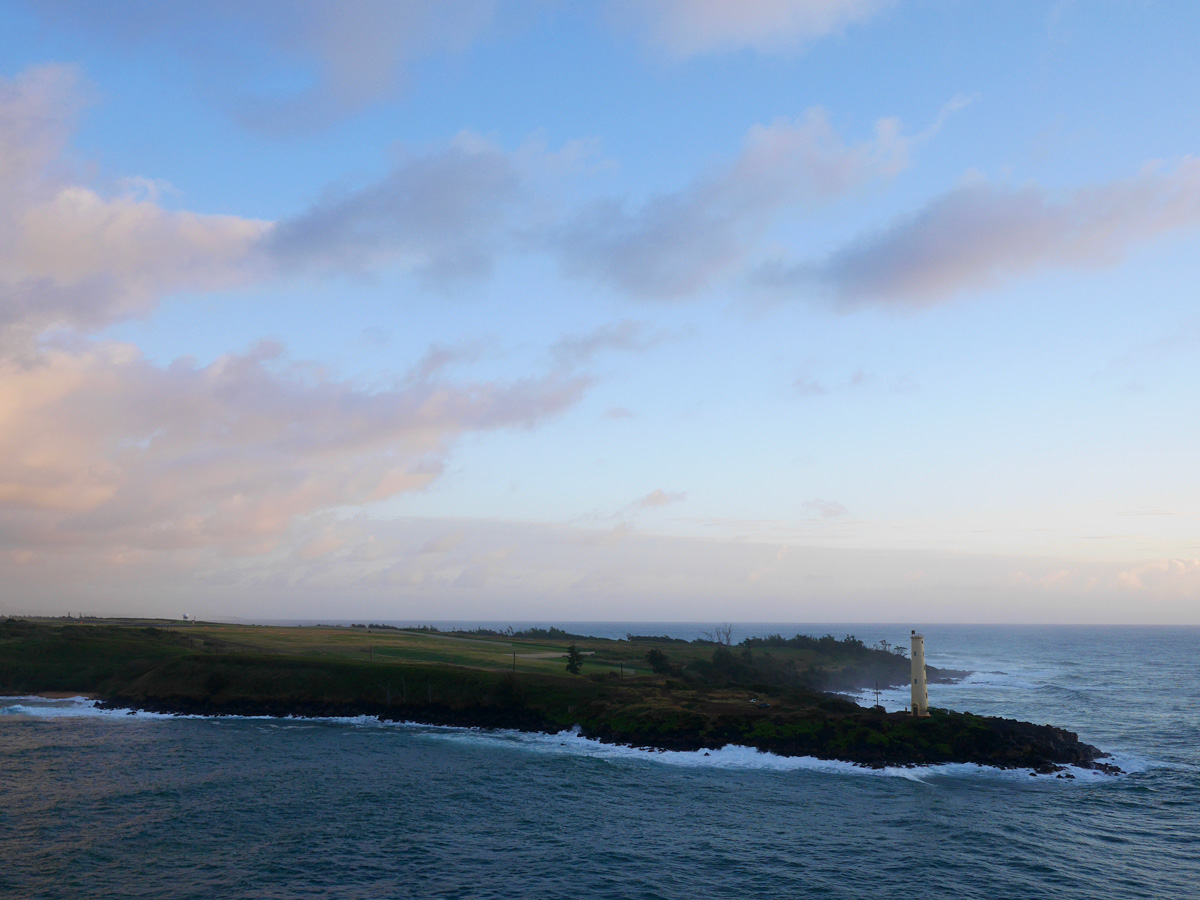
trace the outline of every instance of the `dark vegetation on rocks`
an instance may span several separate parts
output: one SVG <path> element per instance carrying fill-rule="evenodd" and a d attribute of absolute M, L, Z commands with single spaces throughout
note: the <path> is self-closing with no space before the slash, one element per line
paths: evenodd
<path fill-rule="evenodd" d="M 593 639 L 545 628 L 528 635 L 463 633 L 361 626 L 341 629 L 259 629 L 254 626 L 182 626 L 37 622 L 11 619 L 0 623 L 0 693 L 73 692 L 92 694 L 106 706 L 182 714 L 301 716 L 376 716 L 385 720 L 551 732 L 578 726 L 583 736 L 634 746 L 670 750 L 699 750 L 739 744 L 783 755 L 805 755 L 875 766 L 963 762 L 1052 773 L 1066 764 L 1115 772 L 1099 750 L 1057 727 L 935 709 L 927 719 L 864 708 L 826 691 L 908 683 L 909 660 L 886 646 L 869 647 L 853 637 L 759 637 L 732 646 L 727 633 L 711 641 L 687 642 L 631 635 L 626 641 Z M 581 675 L 566 672 L 568 641 Z M 930 668 L 931 681 L 963 675 Z"/>

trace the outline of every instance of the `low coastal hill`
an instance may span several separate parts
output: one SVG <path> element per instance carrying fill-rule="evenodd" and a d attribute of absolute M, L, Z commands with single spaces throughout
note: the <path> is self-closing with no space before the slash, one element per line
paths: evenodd
<path fill-rule="evenodd" d="M 940 710 L 923 719 L 861 707 L 828 691 L 906 684 L 910 661 L 889 647 L 869 647 L 852 637 L 773 636 L 731 645 L 717 630 L 712 640 L 685 642 L 659 636 L 629 635 L 626 640 L 591 639 L 550 628 L 519 632 L 448 632 L 363 625 L 348 627 L 276 627 L 141 621 L 134 625 L 115 622 L 11 619 L 0 623 L 0 692 L 75 692 L 93 695 L 106 704 L 175 713 L 327 716 L 364 714 L 392 720 L 555 732 L 578 725 L 585 736 L 637 746 L 684 750 L 713 749 L 733 743 L 785 755 L 808 755 L 876 766 L 963 762 L 1051 771 L 1065 764 L 1104 769 L 1101 752 L 1059 728 Z M 931 681 L 962 675 L 930 668 Z"/>

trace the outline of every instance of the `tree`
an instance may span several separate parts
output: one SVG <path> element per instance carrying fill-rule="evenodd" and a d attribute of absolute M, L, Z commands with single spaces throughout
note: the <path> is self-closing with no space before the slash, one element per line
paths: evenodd
<path fill-rule="evenodd" d="M 713 631 L 705 631 L 701 633 L 703 638 L 708 641 L 719 645 L 732 646 L 732 639 L 733 625 L 730 623 L 723 623 L 715 628 Z"/>
<path fill-rule="evenodd" d="M 647 652 L 645 657 L 653 672 L 657 674 L 669 674 L 673 671 L 667 653 L 657 648 L 653 648 Z"/>
<path fill-rule="evenodd" d="M 574 643 L 568 646 L 566 670 L 571 674 L 580 675 L 582 661 L 582 656 Z"/>
<path fill-rule="evenodd" d="M 729 645 L 723 642 L 718 642 L 713 651 L 712 659 L 713 674 L 727 679 L 733 675 L 735 667 L 735 660 Z"/>

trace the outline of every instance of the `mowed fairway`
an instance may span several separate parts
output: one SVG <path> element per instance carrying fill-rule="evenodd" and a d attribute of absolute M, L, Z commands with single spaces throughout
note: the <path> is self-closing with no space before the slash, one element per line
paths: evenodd
<path fill-rule="evenodd" d="M 201 623 L 186 626 L 172 623 L 171 627 L 214 650 L 268 653 L 292 656 L 318 656 L 368 661 L 378 664 L 430 664 L 533 673 L 562 674 L 565 670 L 567 646 L 574 642 L 584 656 L 585 673 L 623 673 L 627 677 L 646 673 L 645 647 L 622 641 L 581 638 L 570 638 L 553 642 L 535 638 L 479 636 L 467 633 L 434 633 L 425 631 L 337 626 L 263 626 Z"/>
<path fill-rule="evenodd" d="M 687 669 L 713 660 L 716 644 L 710 641 L 688 642 L 648 637 L 626 640 L 587 637 L 539 628 L 513 634 L 483 634 L 463 631 L 441 632 L 419 627 L 403 629 L 390 626 L 273 626 L 153 619 L 87 619 L 28 619 L 70 631 L 100 626 L 161 629 L 179 635 L 192 652 L 207 654 L 261 655 L 346 662 L 373 667 L 404 666 L 436 666 L 533 675 L 565 676 L 567 648 L 574 643 L 582 656 L 582 674 L 594 678 L 614 678 L 661 682 L 668 675 L 652 673 L 646 653 L 655 649 L 668 662 L 672 677 L 682 677 Z M 902 684 L 907 682 L 908 660 L 889 653 L 827 636 L 819 640 L 819 647 L 775 643 L 753 649 L 743 643 L 735 652 L 739 661 L 749 664 L 753 659 L 778 671 L 753 677 L 754 684 L 786 683 L 820 687 L 829 679 L 840 679 L 831 689 L 842 689 L 874 684 Z M 868 664 L 883 662 L 886 669 L 861 671 L 865 655 Z M 704 682 L 709 676 L 694 672 L 686 677 Z"/>

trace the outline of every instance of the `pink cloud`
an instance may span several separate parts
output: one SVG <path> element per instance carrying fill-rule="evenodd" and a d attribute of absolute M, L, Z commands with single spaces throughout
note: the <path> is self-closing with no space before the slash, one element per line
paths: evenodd
<path fill-rule="evenodd" d="M 153 549 L 210 547 L 231 551 L 267 551 L 298 520 L 328 509 L 363 505 L 427 486 L 438 475 L 455 440 L 463 434 L 512 427 L 533 427 L 576 403 L 588 381 L 554 374 L 509 382 L 453 383 L 429 379 L 379 391 L 365 391 L 350 383 L 319 376 L 282 358 L 279 348 L 265 344 L 246 354 L 228 355 L 203 368 L 183 360 L 163 369 L 148 362 L 133 347 L 103 343 L 79 352 L 47 351 L 32 362 L 0 361 L 0 542 L 26 549 L 79 545 Z"/>
<path fill-rule="evenodd" d="M 816 512 L 821 518 L 828 520 L 844 517 L 848 513 L 848 509 L 840 502 L 827 500 L 820 498 L 807 501 L 803 504 L 803 508 L 809 510 Z"/>
<path fill-rule="evenodd" d="M 704 53 L 750 48 L 763 52 L 795 51 L 811 41 L 840 31 L 849 25 L 867 21 L 891 0 L 758 0 L 748 3 L 731 0 L 657 0 L 650 2 L 629 1 L 616 3 L 614 13 L 619 21 L 625 22 L 642 32 L 650 43 L 663 48 L 671 57 L 682 58 Z"/>
<path fill-rule="evenodd" d="M 757 239 L 782 211 L 792 208 L 810 209 L 826 204 L 870 182 L 892 178 L 907 167 L 912 149 L 931 138 L 940 129 L 946 117 L 970 102 L 969 98 L 955 96 L 929 128 L 917 134 L 905 135 L 894 117 L 878 120 L 872 138 L 849 144 L 833 128 L 823 108 L 811 108 L 798 120 L 783 118 L 749 129 L 738 157 L 730 164 L 707 172 L 682 189 L 653 195 L 637 206 L 611 198 L 598 201 L 569 217 L 555 232 L 550 245 L 569 274 L 594 280 L 639 296 L 670 299 L 694 294 L 744 261 Z"/>
<path fill-rule="evenodd" d="M 37 335 L 54 328 L 92 330 L 126 317 L 147 313 L 163 295 L 180 290 L 211 290 L 241 283 L 251 276 L 254 248 L 271 227 L 270 223 L 237 217 L 168 210 L 158 204 L 146 182 L 133 178 L 122 195 L 106 196 L 69 180 L 61 156 L 84 95 L 73 69 L 49 66 L 30 69 L 10 80 L 0 80 L 0 299 L 0 353 L 21 352 Z"/>
<path fill-rule="evenodd" d="M 652 329 L 644 322 L 626 319 L 621 321 L 604 325 L 585 334 L 563 337 L 551 347 L 551 353 L 560 365 L 570 368 L 588 364 L 599 354 L 607 352 L 620 352 L 637 353 L 646 351 L 679 336 L 665 329 Z"/>
<path fill-rule="evenodd" d="M 40 0 L 34 10 L 53 24 L 113 40 L 123 49 L 151 44 L 192 62 L 206 89 L 212 90 L 243 125 L 275 135 L 303 133 L 324 128 L 399 90 L 411 64 L 432 53 L 462 50 L 488 29 L 494 15 L 495 0 L 343 0 L 337 3 L 264 0 L 248 3 L 233 0 L 210 0 L 202 5 L 161 3 L 150 0 L 127 0 L 115 8 L 60 1 Z M 294 91 L 281 90 L 264 60 L 298 69 L 308 76 L 306 86 Z"/>
<path fill-rule="evenodd" d="M 636 418 L 635 413 L 625 407 L 615 406 L 606 410 L 603 415 L 605 418 L 617 420 L 630 419 Z"/>
<path fill-rule="evenodd" d="M 512 218 L 529 196 L 530 184 L 520 159 L 474 134 L 462 133 L 447 146 L 404 156 L 386 177 L 352 191 L 330 193 L 301 214 L 282 221 L 265 248 L 283 268 L 360 269 L 389 264 L 399 264 L 434 282 L 486 274 L 494 255 L 507 236 Z"/>
<path fill-rule="evenodd" d="M 762 281 L 781 290 L 828 291 L 843 304 L 881 303 L 921 307 L 941 301 L 965 290 L 994 287 L 1043 268 L 1102 268 L 1116 264 L 1131 250 L 1168 232 L 1200 226 L 1200 158 L 1186 157 L 1172 167 L 1154 162 L 1132 177 L 1057 194 L 1034 185 L 1011 189 L 973 180 L 933 200 L 924 208 L 877 233 L 848 244 L 818 264 L 792 267 L 770 266 L 761 273 Z"/>
<path fill-rule="evenodd" d="M 653 508 L 659 508 L 674 503 L 681 502 L 686 499 L 686 493 L 682 492 L 671 492 L 657 489 L 639 499 L 636 503 L 637 506 L 644 509 Z"/>
<path fill-rule="evenodd" d="M 1172 558 L 1148 561 L 1118 573 L 1116 577 L 1117 584 L 1124 589 L 1144 594 L 1177 596 L 1194 598 L 1200 590 L 1200 559 L 1188 558 Z"/>

